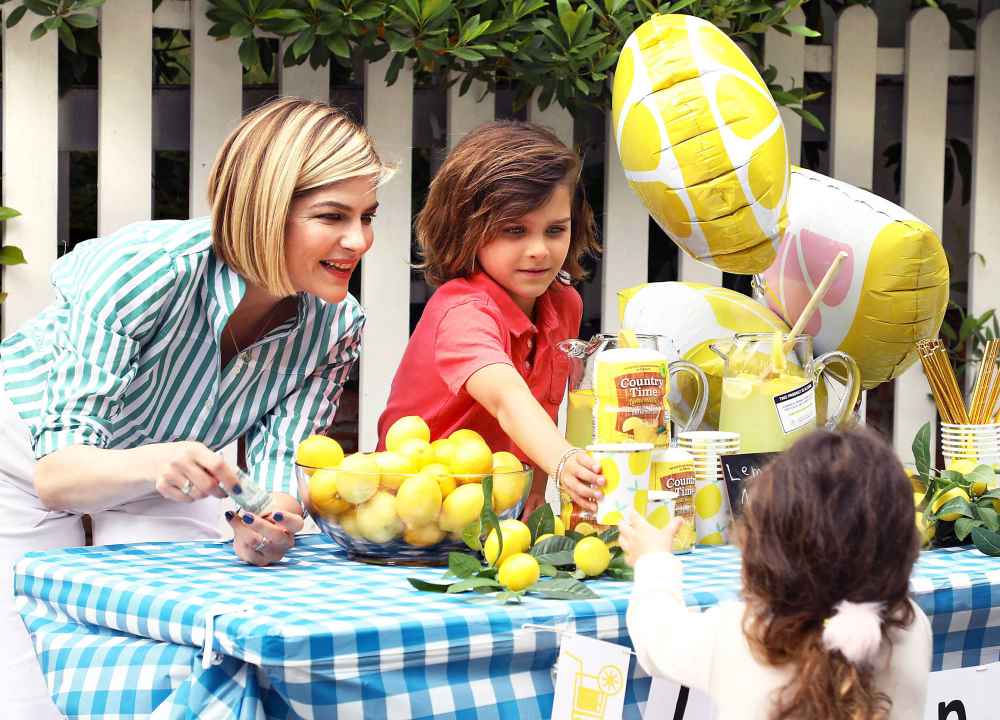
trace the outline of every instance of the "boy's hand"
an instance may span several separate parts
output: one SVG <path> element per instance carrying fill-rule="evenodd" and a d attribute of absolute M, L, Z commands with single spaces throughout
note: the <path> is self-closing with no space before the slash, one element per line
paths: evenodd
<path fill-rule="evenodd" d="M 558 483 L 569 493 L 575 504 L 592 512 L 597 512 L 597 502 L 603 495 L 600 489 L 605 483 L 601 473 L 600 463 L 591 457 L 588 453 L 582 451 L 571 454 L 563 466 L 560 478 L 557 478 Z"/>
<path fill-rule="evenodd" d="M 652 525 L 634 510 L 630 509 L 623 520 L 619 522 L 619 543 L 625 554 L 625 560 L 629 566 L 634 566 L 640 557 L 648 553 L 655 552 L 672 552 L 673 542 L 675 536 L 683 522 L 681 518 L 675 517 L 666 528 L 661 530 Z"/>

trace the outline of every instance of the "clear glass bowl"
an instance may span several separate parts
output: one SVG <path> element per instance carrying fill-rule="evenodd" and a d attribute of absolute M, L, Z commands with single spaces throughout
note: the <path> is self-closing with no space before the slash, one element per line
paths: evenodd
<path fill-rule="evenodd" d="M 296 473 L 299 495 L 306 510 L 324 534 L 346 550 L 351 559 L 374 564 L 427 566 L 447 564 L 448 552 L 468 549 L 462 539 L 463 528 L 478 519 L 482 501 L 477 500 L 475 490 L 461 490 L 470 484 L 481 488 L 484 475 L 449 475 L 437 481 L 444 497 L 441 510 L 432 521 L 408 525 L 399 517 L 427 519 L 429 510 L 422 507 L 421 493 L 406 494 L 407 507 L 398 512 L 396 504 L 397 491 L 409 479 L 421 473 L 394 474 L 313 468 L 297 464 Z M 494 489 L 494 507 L 501 519 L 519 517 L 532 484 L 532 470 L 526 467 L 521 471 L 492 474 Z M 337 473 L 344 473 L 357 497 L 367 495 L 374 486 L 376 493 L 362 503 L 353 504 L 343 498 L 338 491 L 325 497 L 315 494 L 338 485 Z M 457 490 L 458 494 L 450 503 L 446 498 Z"/>

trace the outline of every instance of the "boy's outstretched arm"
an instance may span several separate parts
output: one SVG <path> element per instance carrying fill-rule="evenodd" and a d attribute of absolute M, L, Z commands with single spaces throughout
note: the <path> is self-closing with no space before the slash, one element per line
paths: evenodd
<path fill-rule="evenodd" d="M 534 397 L 525 381 L 510 364 L 496 363 L 481 368 L 470 376 L 465 385 L 466 391 L 497 420 L 503 430 L 542 472 L 535 474 L 532 492 L 526 507 L 529 512 L 543 502 L 547 476 L 555 472 L 560 460 L 573 446 L 568 443 L 543 407 Z M 599 487 L 604 484 L 599 464 L 585 452 L 577 452 L 569 457 L 563 466 L 562 477 L 557 479 L 579 505 L 596 511 L 596 500 L 602 496 Z"/>

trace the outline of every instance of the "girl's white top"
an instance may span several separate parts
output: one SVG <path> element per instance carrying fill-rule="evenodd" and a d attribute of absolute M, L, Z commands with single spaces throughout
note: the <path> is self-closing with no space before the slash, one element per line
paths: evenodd
<path fill-rule="evenodd" d="M 792 679 L 796 670 L 792 665 L 778 668 L 763 664 L 754 658 L 742 629 L 745 603 L 727 601 L 702 612 L 685 607 L 682 590 L 682 564 L 669 553 L 651 553 L 640 558 L 635 567 L 635 582 L 627 614 L 627 626 L 640 663 L 650 675 L 664 677 L 706 693 L 715 704 L 717 720 L 767 720 L 773 715 L 773 696 Z M 890 642 L 883 644 L 876 660 L 875 686 L 892 699 L 891 720 L 910 720 L 923 717 L 928 677 L 931 665 L 932 633 L 928 617 L 914 603 L 915 619 L 907 629 L 889 631 Z"/>

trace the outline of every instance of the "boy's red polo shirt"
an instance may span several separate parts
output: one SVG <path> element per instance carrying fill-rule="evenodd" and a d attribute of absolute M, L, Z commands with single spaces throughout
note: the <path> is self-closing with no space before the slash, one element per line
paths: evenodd
<path fill-rule="evenodd" d="M 555 346 L 560 342 L 578 335 L 582 314 L 582 300 L 575 289 L 557 280 L 536 302 L 534 324 L 494 280 L 482 271 L 468 278 L 452 280 L 441 286 L 430 299 L 410 340 L 392 384 L 388 405 L 379 420 L 379 450 L 384 449 L 385 435 L 393 422 L 402 416 L 419 415 L 429 424 L 432 439 L 445 437 L 457 429 L 468 428 L 480 433 L 493 451 L 509 450 L 525 461 L 529 460 L 501 429 L 498 422 L 467 393 L 465 384 L 469 377 L 485 366 L 497 363 L 511 365 L 526 381 L 532 393 L 554 421 L 563 397 L 569 370 L 568 360 Z"/>

